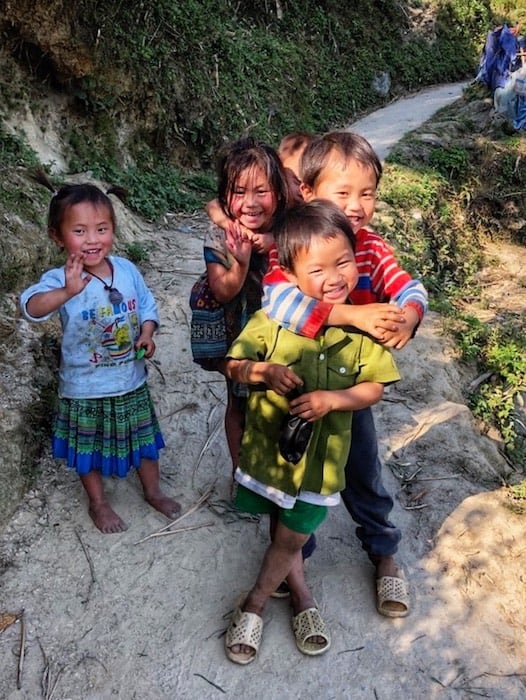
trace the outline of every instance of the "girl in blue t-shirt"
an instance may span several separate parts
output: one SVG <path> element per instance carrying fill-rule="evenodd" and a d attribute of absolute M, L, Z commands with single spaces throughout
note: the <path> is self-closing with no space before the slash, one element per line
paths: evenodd
<path fill-rule="evenodd" d="M 128 527 L 108 503 L 103 487 L 103 476 L 125 477 L 131 468 L 136 467 L 146 502 L 169 518 L 180 510 L 179 504 L 161 491 L 158 456 L 164 443 L 147 385 L 145 358 L 151 358 L 156 350 L 153 335 L 159 323 L 155 300 L 136 266 L 124 258 L 110 256 L 116 224 L 114 208 L 108 195 L 92 184 L 66 184 L 57 191 L 43 172 L 35 178 L 53 192 L 48 214 L 48 235 L 67 255 L 65 266 L 45 272 L 39 282 L 22 292 L 20 301 L 23 313 L 31 321 L 45 321 L 58 312 L 62 329 L 58 408 L 53 429 L 52 456 L 66 459 L 69 467 L 76 469 L 88 497 L 88 512 L 97 528 L 104 533 L 122 532 Z M 107 192 L 119 194 L 114 187 Z"/>

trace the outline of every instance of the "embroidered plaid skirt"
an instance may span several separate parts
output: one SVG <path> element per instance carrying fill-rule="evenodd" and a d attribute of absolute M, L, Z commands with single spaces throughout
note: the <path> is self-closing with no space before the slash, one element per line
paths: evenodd
<path fill-rule="evenodd" d="M 120 396 L 89 399 L 74 399 L 60 398 L 54 426 L 52 448 L 54 457 L 66 459 L 68 467 L 75 469 L 79 475 L 84 475 L 95 469 L 105 476 L 125 477 L 131 468 L 139 468 L 142 458 L 157 460 L 159 456 L 159 450 L 165 446 L 147 384 L 146 383 L 133 392 Z"/>

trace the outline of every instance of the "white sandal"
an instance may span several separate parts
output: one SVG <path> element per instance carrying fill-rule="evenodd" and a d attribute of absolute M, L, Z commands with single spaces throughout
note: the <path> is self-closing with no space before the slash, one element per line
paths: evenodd
<path fill-rule="evenodd" d="M 394 618 L 407 616 L 409 612 L 409 595 L 407 581 L 400 575 L 398 576 L 385 576 L 381 577 L 376 580 L 377 595 L 376 606 L 379 613 L 388 617 Z M 392 603 L 399 604 L 398 609 L 392 607 Z"/>
<path fill-rule="evenodd" d="M 325 653 L 331 647 L 331 639 L 317 606 L 302 611 L 292 618 L 292 628 L 295 636 L 297 648 L 304 654 L 313 656 Z M 321 637 L 325 640 L 325 644 L 321 645 L 313 642 L 308 642 L 311 637 Z"/>
<path fill-rule="evenodd" d="M 262 639 L 263 621 L 261 617 L 254 613 L 242 611 L 240 605 L 238 605 L 232 615 L 231 620 L 226 632 L 225 639 L 225 649 L 227 657 L 235 663 L 245 665 L 252 662 L 256 657 Z M 232 651 L 232 647 L 236 645 L 242 645 L 250 647 L 253 651 L 249 652 L 236 652 Z"/>

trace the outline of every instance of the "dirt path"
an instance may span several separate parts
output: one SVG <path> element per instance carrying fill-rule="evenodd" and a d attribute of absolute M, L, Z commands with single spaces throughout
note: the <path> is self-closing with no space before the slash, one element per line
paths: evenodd
<path fill-rule="evenodd" d="M 333 635 L 333 648 L 321 658 L 304 658 L 294 646 L 286 600 L 271 600 L 266 611 L 263 646 L 258 661 L 246 668 L 233 665 L 224 657 L 222 634 L 235 599 L 253 579 L 266 544 L 266 524 L 238 517 L 229 510 L 229 461 L 222 428 L 225 394 L 222 378 L 195 367 L 189 354 L 187 297 L 192 283 L 202 269 L 202 238 L 207 224 L 203 216 L 174 217 L 161 229 L 148 227 L 120 207 L 117 213 L 122 229 L 151 245 L 151 259 L 144 273 L 159 302 L 162 320 L 155 365 L 151 366 L 150 383 L 168 446 L 162 460 L 164 487 L 182 503 L 186 514 L 174 534 L 143 539 L 165 527 L 167 521 L 143 502 L 137 478 L 109 482 L 111 500 L 131 528 L 123 534 L 102 537 L 90 524 L 78 479 L 50 460 L 43 460 L 41 481 L 27 497 L 0 537 L 0 561 L 10 563 L 0 576 L 0 612 L 24 610 L 24 661 L 18 690 L 20 623 L 13 624 L 0 634 L 0 698 L 15 700 L 195 699 L 229 697 L 375 700 L 464 699 L 480 696 L 505 700 L 526 698 L 526 650 L 525 519 L 512 511 L 501 490 L 485 490 L 509 469 L 492 442 L 480 436 L 463 401 L 460 388 L 468 379 L 456 361 L 454 350 L 441 333 L 440 317 L 430 313 L 412 344 L 396 356 L 404 378 L 375 411 L 387 487 L 397 497 L 392 517 L 404 534 L 399 554 L 411 584 L 413 607 L 410 617 L 393 621 L 379 616 L 374 609 L 373 572 L 353 533 L 353 525 L 343 506 L 335 509 L 319 531 L 319 548 L 308 565 L 307 575 Z M 208 506 L 193 508 L 208 493 Z"/>
<path fill-rule="evenodd" d="M 409 97 L 395 101 L 383 108 L 352 123 L 349 128 L 365 137 L 374 147 L 379 157 L 383 160 L 402 135 L 418 127 L 427 120 L 438 110 L 452 103 L 462 95 L 462 91 L 469 83 L 465 81 L 429 88 Z"/>

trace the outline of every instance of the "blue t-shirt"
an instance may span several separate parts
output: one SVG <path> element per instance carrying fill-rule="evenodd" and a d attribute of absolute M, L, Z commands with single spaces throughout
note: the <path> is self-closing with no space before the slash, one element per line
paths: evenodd
<path fill-rule="evenodd" d="M 112 304 L 102 282 L 94 276 L 83 291 L 69 300 L 55 312 L 59 314 L 63 333 L 59 379 L 59 396 L 66 398 L 94 398 L 123 395 L 140 387 L 147 379 L 145 360 L 136 360 L 134 344 L 140 334 L 141 325 L 146 321 L 152 321 L 159 325 L 157 307 L 153 296 L 136 266 L 126 259 L 110 256 L 114 271 L 113 286 L 123 295 L 123 302 Z M 32 321 L 45 321 L 55 314 L 37 318 L 31 317 L 27 311 L 27 302 L 34 294 L 65 287 L 65 267 L 46 271 L 37 284 L 31 286 L 21 294 L 20 303 L 25 317 Z"/>

